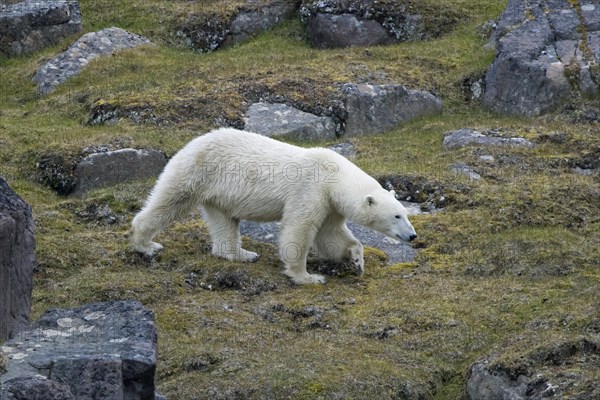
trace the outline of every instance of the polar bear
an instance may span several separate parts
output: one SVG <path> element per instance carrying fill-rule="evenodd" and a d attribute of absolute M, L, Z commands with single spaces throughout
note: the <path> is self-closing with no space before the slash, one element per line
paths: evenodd
<path fill-rule="evenodd" d="M 347 159 L 331 150 L 323 148 L 301 148 L 253 133 L 229 128 L 222 128 L 195 138 L 177 153 L 166 165 L 143 208 L 133 219 L 131 240 L 134 250 L 151 257 L 163 248 L 152 240 L 160 231 L 176 220 L 187 215 L 196 207 L 201 207 L 212 241 L 212 254 L 230 260 L 252 262 L 257 260 L 258 254 L 242 248 L 239 227 L 240 220 L 267 221 L 281 221 L 279 253 L 285 265 L 285 273 L 296 284 L 321 283 L 325 281 L 324 276 L 308 273 L 306 269 L 307 256 L 311 247 L 318 258 L 337 261 L 348 260 L 361 275 L 364 270 L 363 246 L 345 225 L 347 219 L 380 232 L 392 238 L 411 242 L 417 236 L 407 217 L 407 211 L 395 197 L 395 192 L 383 189 L 376 181 Z"/>

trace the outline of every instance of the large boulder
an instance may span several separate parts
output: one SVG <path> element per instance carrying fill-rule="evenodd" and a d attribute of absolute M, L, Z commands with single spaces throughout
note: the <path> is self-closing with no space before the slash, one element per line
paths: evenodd
<path fill-rule="evenodd" d="M 251 105 L 246 113 L 245 122 L 245 130 L 261 134 L 267 136 L 285 136 L 296 139 L 303 140 L 331 140 L 336 138 L 336 125 L 334 120 L 330 117 L 324 117 L 301 111 L 285 104 L 277 103 L 268 103 L 260 102 Z"/>
<path fill-rule="evenodd" d="M 48 93 L 54 90 L 56 86 L 67 80 L 67 79 L 80 73 L 83 68 L 92 60 L 100 56 L 112 54 L 118 51 L 126 49 L 133 48 L 151 43 L 147 38 L 126 31 L 120 28 L 112 27 L 96 32 L 91 32 L 84 35 L 75 42 L 65 51 L 58 55 L 38 69 L 34 78 L 39 93 L 44 94 Z"/>
<path fill-rule="evenodd" d="M 14 336 L 27 325 L 31 308 L 31 295 L 33 283 L 33 274 L 35 266 L 35 249 L 34 226 L 31 207 L 10 188 L 4 179 L 0 176 L 0 342 Z"/>
<path fill-rule="evenodd" d="M 486 88 L 482 101 L 483 105 L 494 111 L 512 115 L 535 116 L 551 110 L 566 100 L 572 92 L 579 92 L 594 95 L 599 93 L 600 75 L 600 4 L 595 1 L 574 2 L 567 0 L 510 0 L 498 24 L 494 38 L 497 48 L 496 58 L 486 75 Z"/>
<path fill-rule="evenodd" d="M 136 179 L 146 179 L 158 176 L 163 169 L 167 162 L 165 155 L 158 150 L 136 149 L 128 148 L 117 150 L 90 154 L 79 162 L 75 168 L 74 175 L 75 185 L 73 191 L 73 195 L 80 195 L 90 190 L 117 184 Z"/>
<path fill-rule="evenodd" d="M 0 399 L 26 399 L 30 400 L 67 399 L 87 400 L 98 399 L 135 400 L 155 398 L 155 376 L 157 352 L 157 336 L 153 313 L 136 301 L 120 301 L 87 305 L 72 309 L 57 309 L 48 311 L 29 329 L 21 333 L 17 339 L 4 343 L 1 349 L 9 358 L 7 372 L 0 377 Z"/>
<path fill-rule="evenodd" d="M 345 106 L 347 113 L 345 132 L 349 136 L 357 136 L 380 133 L 390 130 L 402 123 L 409 121 L 416 118 L 442 112 L 442 102 L 440 98 L 426 91 L 412 90 L 400 85 L 378 85 L 356 84 L 347 84 L 342 88 L 345 98 Z"/>
<path fill-rule="evenodd" d="M 42 1 L 36 0 L 26 0 L 0 9 L 0 54 L 7 56 L 17 56 L 29 54 L 48 46 L 56 44 L 62 39 L 80 31 L 82 27 L 80 8 L 77 0 L 46 0 Z"/>

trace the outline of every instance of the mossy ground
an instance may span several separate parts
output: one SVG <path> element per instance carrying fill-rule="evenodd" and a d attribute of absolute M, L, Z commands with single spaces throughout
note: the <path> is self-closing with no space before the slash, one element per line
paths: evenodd
<path fill-rule="evenodd" d="M 307 47 L 300 23 L 292 21 L 243 44 L 206 55 L 170 47 L 159 16 L 187 7 L 213 12 L 217 2 L 122 2 L 81 0 L 86 32 L 114 24 L 152 37 L 160 44 L 93 61 L 83 73 L 47 97 L 39 98 L 31 81 L 35 68 L 70 42 L 24 58 L 0 60 L 0 174 L 34 208 L 38 265 L 35 277 L 33 309 L 34 318 L 48 308 L 73 306 L 88 302 L 136 298 L 155 311 L 159 332 L 158 387 L 168 398 L 424 398 L 455 399 L 463 397 L 467 366 L 484 356 L 502 354 L 501 362 L 512 363 L 535 347 L 597 337 L 600 327 L 600 184 L 598 177 L 574 175 L 570 166 L 600 144 L 598 124 L 579 122 L 564 113 L 532 120 L 495 116 L 464 100 L 461 84 L 465 78 L 482 72 L 493 59 L 493 53 L 482 48 L 484 40 L 475 34 L 477 25 L 500 14 L 504 2 L 445 2 L 468 16 L 462 24 L 436 40 L 382 47 L 321 51 Z M 37 157 L 52 152 L 77 155 L 85 146 L 106 144 L 159 148 L 171 155 L 192 137 L 222 121 L 238 121 L 251 96 L 273 95 L 307 108 L 326 107 L 334 101 L 340 84 L 352 81 L 377 83 L 396 82 L 437 92 L 446 102 L 443 115 L 416 121 L 383 135 L 351 139 L 357 150 L 357 163 L 373 176 L 399 175 L 468 187 L 468 191 L 453 199 L 444 212 L 414 217 L 420 251 L 416 262 L 389 266 L 376 250 L 367 250 L 365 275 L 333 277 L 323 286 L 295 287 L 284 277 L 275 246 L 247 240 L 245 246 L 262 254 L 258 263 L 245 266 L 210 257 L 207 228 L 197 215 L 172 226 L 157 238 L 166 248 L 160 259 L 148 261 L 130 252 L 127 238 L 130 220 L 142 204 L 153 182 L 136 182 L 93 192 L 82 199 L 60 197 L 34 180 Z M 444 131 L 466 127 L 499 129 L 505 134 L 525 137 L 539 144 L 535 149 L 441 150 Z M 124 117 L 117 125 L 87 126 L 92 108 L 106 104 L 123 109 L 149 108 L 166 122 L 136 124 Z M 464 160 L 484 177 L 477 183 L 451 174 L 448 165 Z M 111 222 L 87 218 L 82 211 L 107 204 L 117 218 Z M 598 378 L 585 362 L 579 372 L 585 382 Z M 478 158 L 483 154 L 495 156 L 493 165 Z M 559 131 L 565 140 L 547 140 Z"/>

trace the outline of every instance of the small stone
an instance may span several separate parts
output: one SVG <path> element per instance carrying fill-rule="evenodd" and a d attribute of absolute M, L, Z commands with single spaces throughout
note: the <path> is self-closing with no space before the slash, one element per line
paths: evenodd
<path fill-rule="evenodd" d="M 458 164 L 454 164 L 450 165 L 450 169 L 454 174 L 465 177 L 472 181 L 477 181 L 481 179 L 481 176 L 477 173 L 470 167 L 467 165 L 463 163 L 456 163 Z"/>
<path fill-rule="evenodd" d="M 523 138 L 515 137 L 508 138 L 502 137 L 485 135 L 478 131 L 471 129 L 465 128 L 454 131 L 448 132 L 444 135 L 443 144 L 443 148 L 448 149 L 459 148 L 472 145 L 481 146 L 504 146 L 527 147 L 534 147 L 535 145 L 531 142 Z"/>
<path fill-rule="evenodd" d="M 329 147 L 329 150 L 330 149 L 341 155 L 345 157 L 350 158 L 354 157 L 356 154 L 354 147 L 351 143 L 339 143 Z"/>

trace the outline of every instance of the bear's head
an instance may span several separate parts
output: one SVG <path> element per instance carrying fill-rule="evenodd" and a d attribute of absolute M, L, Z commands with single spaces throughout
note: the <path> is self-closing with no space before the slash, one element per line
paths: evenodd
<path fill-rule="evenodd" d="M 367 217 L 366 222 L 366 226 L 384 234 L 389 237 L 395 239 L 400 239 L 406 241 L 413 241 L 417 236 L 415 230 L 408 219 L 408 212 L 404 206 L 396 199 L 394 190 L 388 191 L 382 188 L 370 194 L 365 197 L 363 206 Z"/>

